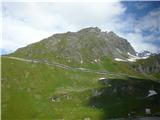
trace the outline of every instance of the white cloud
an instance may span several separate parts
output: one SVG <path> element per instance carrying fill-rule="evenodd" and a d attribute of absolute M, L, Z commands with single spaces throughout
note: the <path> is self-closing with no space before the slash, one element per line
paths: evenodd
<path fill-rule="evenodd" d="M 157 47 L 151 43 L 145 42 L 146 39 L 145 38 L 142 34 L 138 33 L 128 33 L 122 34 L 124 33 L 119 33 L 119 34 L 128 40 L 130 41 L 128 42 L 130 42 L 133 47 L 134 45 L 134 49 L 138 52 L 141 52 L 143 50 L 148 50 L 152 52 L 157 52 L 159 49 L 159 47 Z"/>
<path fill-rule="evenodd" d="M 157 42 L 158 44 L 158 40 L 160 43 L 160 33 L 159 35 L 160 29 L 160 23 L 159 25 L 160 19 L 160 9 L 157 10 L 151 11 L 146 15 L 142 17 L 138 17 L 140 18 L 137 20 L 131 15 L 127 17 L 123 26 L 122 24 L 122 28 L 121 30 L 117 32 L 120 36 L 122 36 L 128 40 L 135 49 L 137 51 L 148 50 L 152 52 L 155 52 L 160 51 L 160 47 L 157 46 L 159 45 L 155 45 L 154 42 Z M 121 31 L 128 29 L 126 28 L 132 29 L 131 32 L 123 32 Z M 146 32 L 147 31 L 149 32 Z"/>
<path fill-rule="evenodd" d="M 2 40 L 2 47 L 7 49 L 10 50 L 14 50 L 20 47 L 26 46 L 27 44 L 38 41 L 43 38 L 47 37 L 48 36 L 52 34 L 48 32 L 47 32 L 32 28 L 32 27 L 26 25 L 22 22 L 17 20 L 11 19 L 7 17 L 6 19 L 5 17 L 5 22 L 3 22 Z"/>
<path fill-rule="evenodd" d="M 136 26 L 134 27 L 141 29 L 141 31 L 143 31 L 148 30 L 152 32 L 159 31 L 160 31 L 160 23 L 159 25 L 160 19 L 160 8 L 159 10 L 153 11 L 152 11 L 145 16 L 143 17 L 138 21 L 137 22 Z"/>
<path fill-rule="evenodd" d="M 6 6 L 9 12 L 8 14 L 17 19 L 24 20 L 26 24 L 28 24 L 39 29 L 42 29 L 51 30 L 61 26 L 65 28 L 67 26 L 71 26 L 82 27 L 96 25 L 103 25 L 107 22 L 109 22 L 113 19 L 119 15 L 124 12 L 125 9 L 120 3 L 116 2 L 112 2 L 108 3 L 82 3 L 78 3 L 80 4 L 74 3 L 14 3 L 3 5 Z"/>
<path fill-rule="evenodd" d="M 37 41 L 54 33 L 61 32 L 71 31 L 75 31 L 85 27 L 94 26 L 99 26 L 104 27 L 105 23 L 109 23 L 112 21 L 124 12 L 125 8 L 118 2 L 103 3 L 81 3 L 77 4 L 73 3 L 35 3 L 31 2 L 33 3 L 3 3 L 3 36 L 2 47 L 5 48 L 9 49 L 14 50 L 18 48 Z"/>
<path fill-rule="evenodd" d="M 2 2 L 52 2 L 65 3 L 63 2 L 67 3 L 65 2 L 70 3 L 74 3 L 72 2 L 77 3 L 83 2 L 84 3 L 93 2 L 91 3 L 95 2 L 93 3 L 102 2 L 104 3 L 109 2 L 118 2 L 121 0 L 106 0 L 108 1 L 104 0 L 2 0 Z"/>

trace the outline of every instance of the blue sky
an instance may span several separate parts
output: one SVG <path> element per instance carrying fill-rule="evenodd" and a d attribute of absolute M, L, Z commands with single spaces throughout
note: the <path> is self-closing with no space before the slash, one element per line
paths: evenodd
<path fill-rule="evenodd" d="M 143 42 L 147 44 L 147 43 L 155 46 L 156 48 L 157 46 L 157 50 L 151 50 L 154 51 L 159 51 L 160 49 L 160 1 L 146 1 L 140 2 L 134 1 L 130 2 L 132 1 L 128 2 L 121 2 L 126 8 L 126 9 L 123 15 L 121 16 L 123 20 L 132 16 L 132 20 L 133 22 L 129 25 L 128 26 L 129 30 L 124 30 L 124 34 L 133 33 L 141 34 L 142 37 L 143 35 Z M 134 29 L 138 29 L 138 33 L 136 30 Z M 148 49 L 150 49 L 149 46 Z"/>
<path fill-rule="evenodd" d="M 128 24 L 127 29 L 120 30 L 125 34 L 124 37 L 125 37 L 129 34 L 133 34 L 133 37 L 139 36 L 143 37 L 141 38 L 135 38 L 138 40 L 133 40 L 132 43 L 136 45 L 133 46 L 135 46 L 139 45 L 139 49 L 138 47 L 136 51 L 144 49 L 149 50 L 153 52 L 159 51 L 160 49 L 160 11 L 160 2 L 158 1 L 146 1 L 140 2 L 134 1 L 130 2 L 121 2 L 126 8 L 125 12 L 124 13 L 121 17 L 125 22 L 126 19 L 126 22 L 128 18 L 131 18 L 131 20 L 130 24 Z M 127 36 L 128 40 L 131 40 L 132 38 Z M 139 44 L 135 41 L 139 40 L 140 42 L 140 44 Z M 142 49 L 140 48 L 142 45 Z"/>
<path fill-rule="evenodd" d="M 2 53 L 8 53 L 14 51 L 18 48 L 23 47 L 31 43 L 33 43 L 56 33 L 62 33 L 68 31 L 77 31 L 83 28 L 92 26 L 94 27 L 96 26 L 100 28 L 104 31 L 113 31 L 118 34 L 118 35 L 127 39 L 135 49 L 137 51 L 148 50 L 152 52 L 160 51 L 160 1 L 154 2 L 150 1 L 138 2 L 122 2 L 118 1 L 116 2 L 94 3 L 59 3 L 55 2 L 49 3 L 27 2 L 29 3 L 23 2 L 24 3 L 16 2 L 11 2 L 13 3 L 5 2 L 2 3 L 2 36 L 1 47 Z"/>

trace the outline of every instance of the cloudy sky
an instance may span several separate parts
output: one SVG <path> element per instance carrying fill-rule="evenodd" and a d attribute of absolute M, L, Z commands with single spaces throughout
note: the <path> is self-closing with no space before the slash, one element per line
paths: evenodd
<path fill-rule="evenodd" d="M 44 38 L 57 33 L 61 33 L 69 31 L 76 31 L 83 28 L 88 27 L 93 27 L 97 26 L 104 31 L 113 31 L 120 36 L 126 38 L 132 45 L 136 51 L 149 50 L 152 52 L 160 51 L 160 2 L 149 2 L 118 2 L 96 3 L 59 3 L 55 2 L 49 3 L 32 2 L 28 3 L 24 2 L 23 3 L 17 2 L 3 2 L 1 7 L 2 11 L 2 15 L 0 19 L 2 19 L 2 31 L 1 52 L 4 53 L 12 52 L 13 51 L 20 47 L 26 46 L 28 44 L 36 42 Z"/>

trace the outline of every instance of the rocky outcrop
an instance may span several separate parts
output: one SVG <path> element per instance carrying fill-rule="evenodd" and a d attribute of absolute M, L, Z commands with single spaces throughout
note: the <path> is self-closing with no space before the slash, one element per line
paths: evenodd
<path fill-rule="evenodd" d="M 149 58 L 145 59 L 138 60 L 133 66 L 134 69 L 143 73 L 159 73 L 160 71 L 160 54 L 153 54 L 155 55 L 151 55 Z"/>

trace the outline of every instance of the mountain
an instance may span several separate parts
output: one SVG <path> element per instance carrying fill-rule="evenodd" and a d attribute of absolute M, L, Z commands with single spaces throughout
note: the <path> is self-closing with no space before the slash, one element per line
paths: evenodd
<path fill-rule="evenodd" d="M 36 61 L 40 61 L 44 63 L 52 64 L 56 64 L 70 68 L 85 69 L 90 69 L 109 72 L 119 73 L 132 75 L 137 76 L 147 76 L 155 72 L 157 76 L 159 69 L 159 65 L 157 61 L 157 57 L 153 58 L 155 60 L 150 60 L 154 54 L 152 54 L 148 51 L 144 51 L 137 53 L 128 41 L 112 32 L 101 31 L 98 27 L 91 27 L 85 28 L 80 30 L 76 32 L 68 32 L 59 34 L 55 34 L 38 42 L 34 43 L 22 48 L 20 48 L 14 52 L 6 56 L 16 57 Z M 152 66 L 148 65 L 153 62 Z"/>
<path fill-rule="evenodd" d="M 144 72 L 145 73 L 149 74 L 155 71 L 159 71 L 159 68 L 155 67 L 154 68 L 155 64 L 153 64 L 152 71 L 147 69 L 150 69 L 147 64 L 149 60 L 143 60 L 147 58 L 148 58 L 151 53 L 148 51 L 142 51 L 142 52 L 137 54 L 137 53 L 131 45 L 127 40 L 121 37 L 120 37 L 113 32 L 106 32 L 101 31 L 98 27 L 88 27 L 90 28 L 85 28 L 80 30 L 76 32 L 68 32 L 59 34 L 55 34 L 38 42 L 34 43 L 22 48 L 20 48 L 14 52 L 6 56 L 8 56 L 22 58 L 35 61 L 39 61 L 51 64 L 62 64 L 62 66 L 68 66 L 80 69 L 82 68 L 85 69 L 91 69 L 110 72 L 121 73 L 122 73 L 139 76 L 144 76 Z M 139 60 L 140 61 L 146 61 L 144 65 L 140 64 Z"/>
<path fill-rule="evenodd" d="M 77 63 L 94 62 L 101 61 L 99 60 L 105 56 L 107 56 L 113 58 L 117 58 L 124 59 L 129 58 L 128 52 L 129 53 L 136 56 L 136 52 L 127 40 L 118 36 L 113 32 L 102 32 L 99 28 L 95 27 L 90 27 L 81 30 L 77 32 L 70 32 L 59 34 L 55 34 L 39 42 L 31 44 L 23 48 L 18 49 L 18 50 L 10 55 L 15 56 L 31 59 L 38 59 L 52 61 L 52 60 L 61 61 L 75 62 Z"/>
<path fill-rule="evenodd" d="M 2 88 L 1 99 L 2 119 L 7 120 L 34 120 L 32 119 L 47 120 L 92 120 L 121 119 L 131 119 L 137 116 L 146 116 L 146 114 L 150 116 L 158 115 L 160 104 L 160 61 L 160 54 L 153 54 L 145 59 L 141 59 L 141 57 L 136 56 L 136 52 L 127 40 L 118 36 L 113 32 L 102 32 L 98 27 L 89 27 L 76 32 L 70 32 L 59 34 L 55 34 L 38 42 L 19 49 L 11 54 L 1 56 L 2 65 L 1 74 L 1 90 Z"/>
<path fill-rule="evenodd" d="M 138 71 L 142 73 L 152 74 L 160 78 L 160 53 L 156 54 L 154 54 L 150 55 L 147 59 L 140 59 L 136 61 L 138 62 L 134 63 L 133 67 L 134 67 L 136 71 Z"/>
<path fill-rule="evenodd" d="M 137 54 L 138 57 L 147 57 L 151 55 L 152 53 L 149 51 L 145 50 L 143 51 L 142 51 L 138 53 Z"/>

